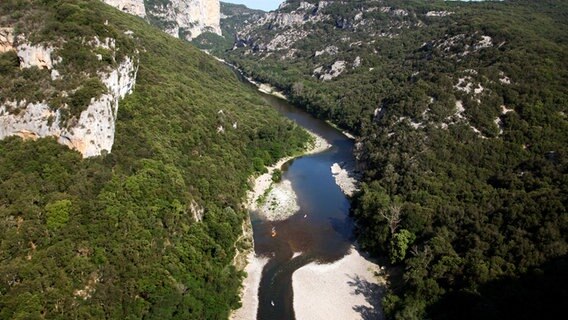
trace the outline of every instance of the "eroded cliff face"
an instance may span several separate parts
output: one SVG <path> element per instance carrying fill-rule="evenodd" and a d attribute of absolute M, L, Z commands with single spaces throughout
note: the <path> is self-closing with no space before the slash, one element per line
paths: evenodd
<path fill-rule="evenodd" d="M 154 0 L 149 1 L 139 0 L 102 0 L 105 2 L 121 10 L 144 18 L 147 16 L 149 21 L 174 37 L 190 40 L 205 32 L 212 32 L 221 35 L 220 20 L 220 4 L 219 0 L 162 0 L 158 1 Z"/>
<path fill-rule="evenodd" d="M 5 28 L 0 28 L 0 53 L 4 53 L 13 50 L 14 37 L 13 32 L 13 28 L 9 28 L 3 27 Z"/>
<path fill-rule="evenodd" d="M 142 17 L 146 17 L 146 11 L 145 7 L 144 0 L 103 0 L 104 2 L 117 8 L 125 12 Z"/>
<path fill-rule="evenodd" d="M 190 40 L 205 32 L 212 32 L 221 35 L 220 20 L 220 4 L 219 0 L 166 0 L 159 3 L 148 4 L 147 11 L 151 22 L 161 27 L 164 31 L 173 36 L 188 40 Z"/>
<path fill-rule="evenodd" d="M 19 136 L 24 139 L 36 139 L 46 137 L 55 137 L 58 142 L 78 151 L 85 157 L 97 156 L 112 150 L 114 139 L 116 118 L 120 100 L 134 90 L 138 65 L 138 58 L 126 56 L 112 68 L 99 71 L 97 75 L 105 87 L 105 92 L 96 98 L 92 98 L 89 104 L 78 116 L 67 121 L 63 121 L 67 106 L 55 108 L 46 101 L 32 102 L 25 100 L 8 100 L 0 104 L 0 139 L 12 136 Z M 3 51 L 15 51 L 18 56 L 21 69 L 34 68 L 51 70 L 51 78 L 53 82 L 61 77 L 57 68 L 62 59 L 54 54 L 58 48 L 48 45 L 39 45 L 28 43 L 22 35 L 16 38 L 17 45 L 8 41 L 0 44 Z M 112 50 L 113 52 L 117 50 L 114 39 L 108 38 L 101 40 L 96 38 L 88 44 L 97 47 Z M 12 34 L 12 30 L 5 28 L 5 34 Z M 13 37 L 9 39 L 14 41 Z"/>

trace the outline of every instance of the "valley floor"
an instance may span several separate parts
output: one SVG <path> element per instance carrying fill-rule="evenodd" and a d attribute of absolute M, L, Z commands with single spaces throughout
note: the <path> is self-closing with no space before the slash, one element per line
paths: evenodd
<path fill-rule="evenodd" d="M 311 263 L 297 270 L 293 275 L 294 307 L 297 319 L 382 319 L 381 306 L 377 305 L 384 290 L 385 280 L 379 276 L 381 270 L 379 266 L 364 257 L 353 247 L 348 255 L 332 264 L 323 264 Z M 294 208 L 298 207 L 294 191 L 286 180 L 279 183 L 272 183 L 272 173 L 293 157 L 286 157 L 273 166 L 267 168 L 268 172 L 256 178 L 254 182 L 254 189 L 248 193 L 247 204 L 249 210 L 259 210 L 261 218 L 273 221 L 286 219 L 295 212 Z M 242 300 L 242 307 L 232 314 L 231 319 L 236 320 L 255 319 L 258 306 L 258 291 L 263 269 L 270 258 L 257 256 L 254 252 L 250 252 L 247 258 L 248 263 L 245 269 L 247 276 L 243 283 Z M 314 138 L 314 142 L 308 149 L 305 154 L 312 154 L 324 151 L 331 147 L 327 141 L 314 133 L 309 132 Z M 332 168 L 332 172 L 335 176 L 340 172 L 336 168 Z M 264 197 L 263 201 L 257 201 Z M 278 202 L 271 205 L 274 201 Z"/>

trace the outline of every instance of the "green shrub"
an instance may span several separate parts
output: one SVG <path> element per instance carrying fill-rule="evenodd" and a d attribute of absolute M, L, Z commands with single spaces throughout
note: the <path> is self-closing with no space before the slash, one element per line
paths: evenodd
<path fill-rule="evenodd" d="M 87 80 L 77 91 L 70 95 L 68 101 L 68 105 L 70 109 L 71 116 L 75 116 L 78 117 L 86 108 L 90 103 L 92 99 L 97 99 L 103 94 L 107 92 L 107 88 L 101 81 L 99 78 L 95 77 Z"/>
<path fill-rule="evenodd" d="M 46 223 L 49 230 L 55 231 L 60 229 L 66 225 L 69 220 L 70 211 L 73 203 L 69 200 L 60 200 L 55 202 L 47 204 L 45 208 L 47 220 Z"/>

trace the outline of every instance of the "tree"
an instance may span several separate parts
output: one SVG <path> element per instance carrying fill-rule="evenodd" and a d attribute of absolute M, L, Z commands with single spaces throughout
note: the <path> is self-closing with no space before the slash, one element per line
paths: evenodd
<path fill-rule="evenodd" d="M 391 252 L 390 254 L 391 258 L 391 262 L 394 263 L 401 261 L 405 258 L 409 245 L 413 243 L 415 239 L 415 235 L 409 231 L 405 229 L 401 229 L 398 233 L 394 234 L 391 240 Z"/>
<path fill-rule="evenodd" d="M 73 203 L 69 200 L 65 199 L 66 200 L 61 200 L 51 203 L 47 204 L 45 208 L 47 217 L 47 227 L 51 230 L 57 230 L 66 225 L 69 219 L 69 213 Z"/>
<path fill-rule="evenodd" d="M 387 210 L 381 210 L 380 213 L 387 221 L 389 226 L 390 231 L 393 236 L 398 228 L 398 227 L 401 220 L 400 214 L 401 216 L 401 206 L 398 204 L 391 204 L 388 208 Z"/>

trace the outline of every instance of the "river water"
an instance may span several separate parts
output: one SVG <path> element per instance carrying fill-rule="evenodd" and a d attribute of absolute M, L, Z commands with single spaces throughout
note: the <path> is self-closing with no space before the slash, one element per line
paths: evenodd
<path fill-rule="evenodd" d="M 260 93 L 267 104 L 276 109 L 283 115 L 327 140 L 333 147 L 321 153 L 299 157 L 290 161 L 283 166 L 283 178 L 291 181 L 299 200 L 300 211 L 285 221 L 272 222 L 263 220 L 256 212 L 251 212 L 256 255 L 271 257 L 263 271 L 259 291 L 259 305 L 257 319 L 265 320 L 294 319 L 292 281 L 292 275 L 295 270 L 313 261 L 328 263 L 338 260 L 347 254 L 352 243 L 352 222 L 349 216 L 350 203 L 336 183 L 331 172 L 331 166 L 335 163 L 350 166 L 354 164 L 353 149 L 353 142 L 336 129 L 325 122 L 317 119 L 306 112 L 277 97 Z M 278 236 L 272 237 L 273 228 Z"/>

